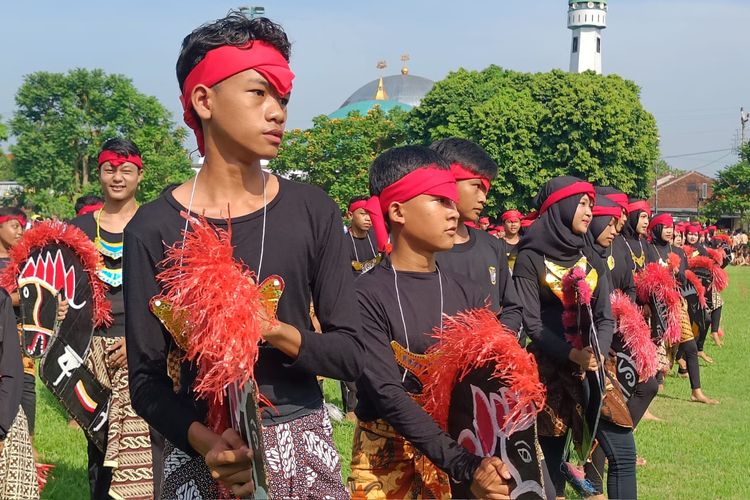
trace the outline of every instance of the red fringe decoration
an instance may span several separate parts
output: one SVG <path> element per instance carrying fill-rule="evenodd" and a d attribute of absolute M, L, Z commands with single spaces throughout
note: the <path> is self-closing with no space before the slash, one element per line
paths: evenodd
<path fill-rule="evenodd" d="M 643 270 L 635 275 L 635 280 L 638 298 L 642 303 L 648 303 L 652 294 L 660 302 L 664 303 L 667 308 L 667 330 L 665 334 L 665 339 L 674 345 L 680 341 L 681 337 L 680 315 L 681 311 L 681 298 L 675 277 L 670 269 L 655 263 L 649 263 Z"/>
<path fill-rule="evenodd" d="M 671 270 L 675 271 L 679 270 L 681 262 L 680 256 L 673 252 L 669 252 L 667 259 L 667 263 Z"/>
<path fill-rule="evenodd" d="M 171 304 L 173 309 L 184 313 L 188 343 L 185 359 L 197 362 L 199 369 L 194 389 L 199 396 L 209 401 L 209 423 L 218 428 L 226 425 L 224 402 L 225 388 L 232 383 L 243 384 L 254 379 L 254 369 L 259 353 L 258 345 L 261 340 L 262 313 L 266 311 L 254 274 L 242 263 L 234 259 L 231 241 L 231 225 L 225 230 L 211 226 L 205 218 L 197 219 L 189 217 L 192 230 L 184 234 L 184 245 L 178 243 L 167 249 L 162 265 L 164 269 L 157 277 L 164 289 L 159 298 Z M 261 395 L 262 402 L 269 404 Z"/>
<path fill-rule="evenodd" d="M 465 312 L 444 319 L 444 327 L 442 332 L 436 330 L 433 336 L 439 340 L 428 352 L 436 357 L 429 365 L 427 380 L 423 390 L 425 409 L 443 429 L 446 430 L 451 396 L 454 386 L 472 370 L 490 364 L 495 366 L 492 379 L 501 379 L 515 395 L 516 404 L 501 425 L 510 435 L 521 425 L 532 408 L 534 417 L 545 405 L 546 389 L 540 381 L 535 358 L 519 345 L 515 335 L 500 323 L 492 311 L 484 308 Z"/>
<path fill-rule="evenodd" d="M 36 471 L 38 487 L 39 493 L 41 494 L 48 481 L 48 477 L 52 471 L 56 466 L 51 464 L 46 464 L 36 463 Z"/>
<path fill-rule="evenodd" d="M 578 310 L 577 306 L 586 305 L 590 305 L 593 293 L 592 289 L 586 281 L 586 272 L 578 266 L 574 266 L 562 277 L 562 295 L 561 299 L 564 310 L 562 317 L 562 323 L 566 330 L 572 330 L 576 328 L 578 323 Z M 569 344 L 574 348 L 579 349 L 583 349 L 583 340 L 580 332 L 575 330 L 575 333 L 565 333 L 565 337 Z"/>
<path fill-rule="evenodd" d="M 618 327 L 620 334 L 624 340 L 624 345 L 632 355 L 640 381 L 644 381 L 656 374 L 658 369 L 657 347 L 651 339 L 651 330 L 637 306 L 628 297 L 619 290 L 615 290 L 610 297 L 612 312 Z"/>
<path fill-rule="evenodd" d="M 93 300 L 93 319 L 96 327 L 107 327 L 112 324 L 111 303 L 106 299 L 107 285 L 99 279 L 97 272 L 103 265 L 103 258 L 93 243 L 83 231 L 77 227 L 60 221 L 45 221 L 35 225 L 23 234 L 22 239 L 9 251 L 10 261 L 0 275 L 0 287 L 4 288 L 10 293 L 16 290 L 18 286 L 18 277 L 23 266 L 33 251 L 52 244 L 64 245 L 71 249 L 80 260 L 83 268 L 87 274 L 91 285 Z"/>
<path fill-rule="evenodd" d="M 682 248 L 685 254 L 688 259 L 690 258 L 692 254 L 696 252 L 695 248 L 691 246 L 686 244 Z"/>
<path fill-rule="evenodd" d="M 710 257 L 715 261 L 717 265 L 722 266 L 723 263 L 726 256 L 724 251 L 720 249 L 707 248 L 706 249 Z"/>
<path fill-rule="evenodd" d="M 699 302 L 702 308 L 707 308 L 706 296 L 705 295 L 706 291 L 704 285 L 694 272 L 686 269 L 685 275 L 687 280 L 693 285 L 696 290 L 698 296 Z"/>
<path fill-rule="evenodd" d="M 692 269 L 699 268 L 707 269 L 711 272 L 713 280 L 713 288 L 719 292 L 724 290 L 728 284 L 728 277 L 726 271 L 710 257 L 704 256 L 697 256 L 688 259 L 688 267 Z"/>
<path fill-rule="evenodd" d="M 732 238 L 728 235 L 721 233 L 719 234 L 715 234 L 712 239 L 721 241 L 731 247 L 733 244 Z"/>

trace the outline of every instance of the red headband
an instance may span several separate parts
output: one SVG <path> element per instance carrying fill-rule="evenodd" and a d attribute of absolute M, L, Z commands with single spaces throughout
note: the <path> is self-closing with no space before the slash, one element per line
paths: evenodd
<path fill-rule="evenodd" d="M 664 213 L 657 215 L 650 220 L 648 227 L 649 234 L 656 226 L 660 224 L 666 227 L 673 227 L 674 223 L 672 215 L 668 213 Z"/>
<path fill-rule="evenodd" d="M 365 209 L 367 202 L 367 200 L 359 200 L 354 202 L 349 205 L 348 210 L 351 214 L 352 213 L 359 209 Z"/>
<path fill-rule="evenodd" d="M 621 206 L 623 209 L 628 210 L 628 198 L 626 194 L 622 193 L 613 193 L 605 195 L 605 197 Z"/>
<path fill-rule="evenodd" d="M 486 223 L 489 224 L 489 222 L 490 222 L 488 217 L 482 217 L 479 219 L 479 223 L 482 224 Z"/>
<path fill-rule="evenodd" d="M 501 218 L 503 222 L 516 220 L 520 221 L 523 219 L 523 215 L 520 211 L 514 210 L 508 210 L 502 214 Z"/>
<path fill-rule="evenodd" d="M 144 168 L 141 157 L 137 155 L 129 155 L 125 156 L 121 155 L 116 152 L 108 150 L 103 150 L 98 157 L 98 167 L 101 167 L 105 162 L 109 162 L 113 166 L 118 166 L 128 162 L 135 164 L 140 169 Z"/>
<path fill-rule="evenodd" d="M 372 196 L 366 203 L 366 209 L 370 215 L 379 250 L 384 252 L 388 239 L 388 234 L 384 216 L 393 202 L 403 203 L 423 194 L 445 197 L 457 203 L 458 198 L 455 179 L 449 170 L 440 169 L 435 165 L 429 165 L 415 170 L 406 175 L 394 183 L 383 189 L 379 196 Z"/>
<path fill-rule="evenodd" d="M 288 63 L 282 54 L 270 44 L 259 40 L 255 40 L 242 47 L 227 45 L 208 51 L 205 56 L 190 72 L 185 80 L 180 99 L 184 110 L 183 117 L 186 124 L 194 131 L 200 153 L 204 155 L 204 139 L 200 121 L 194 115 L 191 95 L 194 88 L 199 84 L 211 87 L 224 80 L 248 69 L 253 69 L 262 75 L 276 91 L 281 96 L 286 96 L 291 91 L 294 74 L 289 67 Z"/>
<path fill-rule="evenodd" d="M 639 200 L 629 204 L 627 210 L 629 214 L 635 211 L 641 210 L 647 212 L 650 218 L 652 213 L 651 209 L 647 201 L 643 200 Z"/>
<path fill-rule="evenodd" d="M 594 217 L 603 216 L 608 216 L 613 217 L 617 219 L 621 216 L 622 212 L 622 208 L 619 206 L 613 206 L 595 205 L 592 210 L 592 214 Z"/>
<path fill-rule="evenodd" d="M 451 163 L 450 168 L 453 175 L 456 181 L 474 179 L 480 179 L 484 187 L 487 192 L 489 191 L 491 182 L 488 178 L 481 175 L 473 172 L 464 166 L 458 163 Z"/>
<path fill-rule="evenodd" d="M 698 224 L 691 224 L 687 226 L 686 231 L 688 233 L 692 233 L 699 234 L 701 230 L 701 226 Z"/>
<path fill-rule="evenodd" d="M 94 203 L 96 204 L 87 205 L 83 207 L 77 212 L 77 216 L 79 216 L 94 212 L 104 207 L 104 203 Z"/>
<path fill-rule="evenodd" d="M 12 220 L 17 220 L 21 226 L 25 228 L 26 224 L 27 224 L 27 220 L 24 216 L 18 215 L 6 215 L 4 216 L 0 216 L 0 224 L 11 221 Z"/>
<path fill-rule="evenodd" d="M 522 228 L 527 228 L 531 226 L 538 218 L 539 216 L 539 212 L 537 211 L 532 211 L 523 217 L 520 224 Z"/>
<path fill-rule="evenodd" d="M 595 203 L 596 193 L 594 186 L 588 182 L 582 181 L 577 181 L 550 194 L 545 200 L 539 210 L 539 215 L 543 214 L 554 204 L 566 198 L 579 194 L 584 194 L 588 195 L 593 203 Z"/>

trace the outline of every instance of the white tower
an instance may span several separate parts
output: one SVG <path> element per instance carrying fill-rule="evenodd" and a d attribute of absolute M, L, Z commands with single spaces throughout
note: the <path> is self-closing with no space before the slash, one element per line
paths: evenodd
<path fill-rule="evenodd" d="M 570 63 L 570 73 L 579 73 L 591 70 L 601 75 L 602 70 L 601 45 L 601 30 L 606 28 L 607 0 L 588 1 L 578 0 L 568 0 L 569 4 L 568 19 L 568 28 L 572 30 L 572 39 Z"/>

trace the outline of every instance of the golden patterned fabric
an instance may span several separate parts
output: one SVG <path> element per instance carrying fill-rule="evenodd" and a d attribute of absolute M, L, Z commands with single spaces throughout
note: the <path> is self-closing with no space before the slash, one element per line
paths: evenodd
<path fill-rule="evenodd" d="M 624 396 L 617 380 L 616 357 L 611 355 L 606 358 L 604 366 L 606 375 L 605 393 L 601 410 L 601 416 L 606 420 L 624 428 L 633 428 L 633 421 Z"/>
<path fill-rule="evenodd" d="M 112 468 L 112 480 L 109 493 L 115 499 L 153 499 L 153 479 L 151 445 L 148 424 L 136 414 L 132 407 L 130 398 L 127 367 L 115 369 L 107 364 L 107 348 L 115 344 L 122 337 L 108 337 L 94 336 L 86 363 L 100 382 L 112 391 L 108 420 L 108 438 L 104 461 L 104 466 Z"/>
<path fill-rule="evenodd" d="M 39 492 L 32 446 L 26 417 L 21 407 L 6 437 L 3 450 L 0 454 L 0 497 L 4 500 L 16 500 L 39 499 Z"/>
<path fill-rule="evenodd" d="M 371 422 L 358 421 L 353 441 L 351 468 L 348 484 L 353 499 L 381 499 L 404 498 L 427 499 L 451 499 L 449 476 L 439 469 L 382 419 Z"/>
<path fill-rule="evenodd" d="M 547 270 L 545 281 L 553 293 L 561 300 L 563 295 L 562 286 L 562 278 L 568 271 L 574 267 L 578 267 L 585 272 L 589 266 L 586 256 L 582 256 L 573 266 L 567 267 L 553 263 L 545 258 L 544 262 Z M 595 290 L 598 283 L 598 273 L 593 266 L 587 273 L 585 279 L 592 291 Z"/>

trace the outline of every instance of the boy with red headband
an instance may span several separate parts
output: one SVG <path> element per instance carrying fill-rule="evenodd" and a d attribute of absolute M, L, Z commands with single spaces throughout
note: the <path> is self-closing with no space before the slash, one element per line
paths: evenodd
<path fill-rule="evenodd" d="M 160 469 L 159 435 L 151 436 L 148 424 L 134 412 L 130 399 L 126 353 L 122 266 L 123 260 L 123 230 L 139 208 L 135 198 L 139 183 L 143 177 L 143 164 L 139 148 L 131 141 L 123 138 L 111 138 L 104 143 L 98 157 L 98 173 L 105 203 L 76 217 L 70 222 L 81 229 L 93 242 L 103 259 L 104 267 L 98 271 L 98 278 L 108 285 L 107 299 L 112 303 L 113 323 L 109 328 L 96 330 L 85 362 L 102 384 L 111 389 L 107 450 L 103 454 L 93 442 L 88 442 L 89 478 L 92 498 L 147 496 L 154 495 L 154 474 L 152 463 L 157 463 L 157 476 Z M 152 455 L 152 439 L 156 446 Z"/>
<path fill-rule="evenodd" d="M 349 222 L 348 238 L 351 242 L 350 254 L 352 269 L 355 277 L 370 270 L 380 262 L 380 255 L 376 248 L 376 242 L 374 239 L 374 235 L 371 230 L 372 226 L 369 214 L 365 208 L 367 197 L 354 197 L 349 203 L 346 217 Z"/>
<path fill-rule="evenodd" d="M 389 226 L 393 251 L 379 265 L 355 281 L 363 324 L 362 331 L 369 358 L 363 374 L 357 382 L 359 400 L 356 411 L 358 421 L 353 444 L 350 483 L 352 494 L 380 498 L 446 498 L 450 493 L 450 480 L 472 484 L 472 491 L 478 498 L 508 493 L 502 477 L 510 478 L 500 459 L 479 457 L 469 452 L 446 434 L 414 398 L 418 398 L 422 387 L 417 369 L 400 365 L 396 351 L 402 349 L 418 356 L 436 342 L 430 332 L 442 325 L 443 316 L 483 306 L 487 297 L 478 286 L 463 277 L 441 269 L 436 263 L 436 252 L 451 250 L 459 219 L 455 204 L 458 199 L 455 179 L 447 162 L 436 152 L 421 146 L 409 146 L 390 150 L 377 157 L 370 168 L 370 190 L 373 196 L 367 203 L 381 249 L 386 247 Z"/>
<path fill-rule="evenodd" d="M 143 206 L 125 230 L 126 326 L 132 402 L 137 412 L 166 437 L 163 498 L 186 496 L 213 498 L 224 495 L 217 482 L 236 496 L 247 497 L 255 488 L 251 470 L 253 459 L 264 461 L 270 497 L 348 498 L 342 479 L 340 464 L 316 375 L 341 380 L 354 380 L 360 375 L 365 352 L 357 333 L 361 325 L 356 306 L 348 250 L 339 207 L 318 188 L 283 179 L 261 170 L 261 160 L 276 157 L 285 127 L 293 74 L 288 63 L 291 46 L 283 29 L 266 18 L 249 19 L 239 12 L 232 12 L 226 17 L 197 28 L 183 40 L 177 71 L 186 123 L 194 130 L 200 152 L 206 156 L 203 166 L 195 178 L 167 191 L 155 201 Z M 204 215 L 206 224 L 230 230 L 233 258 L 254 272 L 256 283 L 275 275 L 286 284 L 277 303 L 277 322 L 263 321 L 254 376 L 262 400 L 271 403 L 259 405 L 265 456 L 253 457 L 250 447 L 232 427 L 218 434 L 209 427 L 206 401 L 195 394 L 196 365 L 179 357 L 179 390 L 175 392 L 167 368 L 171 352 L 179 356 L 173 337 L 149 308 L 149 302 L 165 290 L 155 275 L 176 263 L 165 262 L 165 248 L 184 242 L 183 230 L 193 231 L 183 214 Z M 314 333 L 310 313 L 311 301 L 324 334 Z M 212 287 L 221 287 L 225 276 L 217 276 Z M 223 333 L 243 335 L 243 331 Z"/>
<path fill-rule="evenodd" d="M 457 208 L 459 216 L 454 245 L 449 251 L 437 254 L 437 261 L 441 269 L 465 276 L 480 286 L 487 297 L 493 310 L 502 314 L 501 322 L 518 334 L 522 321 L 522 309 L 513 286 L 506 255 L 503 250 L 501 242 L 484 231 L 467 227 L 466 223 L 476 219 L 485 207 L 491 180 L 497 176 L 497 165 L 481 147 L 468 140 L 456 138 L 447 138 L 434 143 L 429 147 L 442 156 L 449 165 L 456 181 L 458 196 Z"/>

